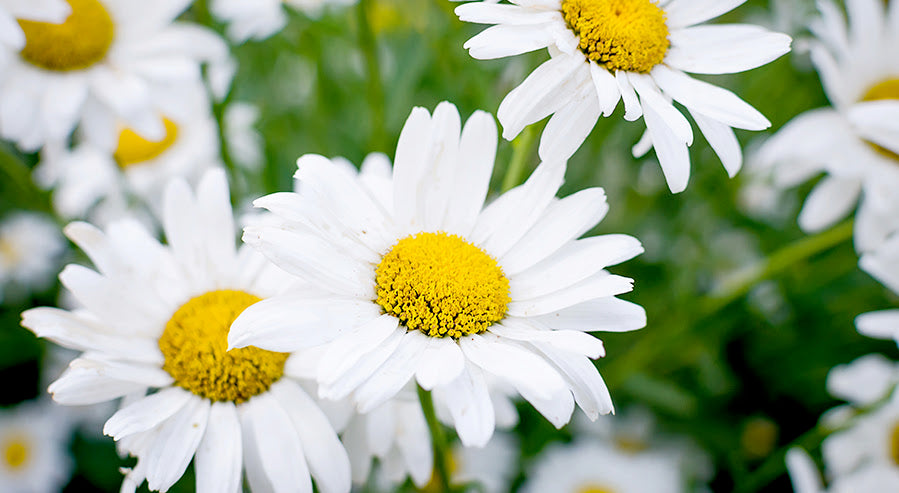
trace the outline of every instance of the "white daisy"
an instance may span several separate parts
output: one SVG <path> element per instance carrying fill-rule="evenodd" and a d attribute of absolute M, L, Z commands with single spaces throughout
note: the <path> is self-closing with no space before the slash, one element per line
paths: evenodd
<path fill-rule="evenodd" d="M 881 282 L 894 293 L 899 294 L 899 233 L 884 241 L 876 250 L 863 254 L 859 262 L 860 267 Z M 899 345 L 899 308 L 866 313 L 856 317 L 856 325 L 859 332 L 864 335 L 882 339 L 894 339 Z"/>
<path fill-rule="evenodd" d="M 163 224 L 168 246 L 161 245 L 135 222 L 126 220 L 111 224 L 105 233 L 85 223 L 72 223 L 65 232 L 91 259 L 100 272 L 70 264 L 59 277 L 85 308 L 73 311 L 39 307 L 23 313 L 23 326 L 64 346 L 84 352 L 49 389 L 57 403 L 69 405 L 93 404 L 126 396 L 123 407 L 106 422 L 104 432 L 118 440 L 121 447 L 139 459 L 127 476 L 122 491 L 132 491 L 146 479 L 150 489 L 165 491 L 180 478 L 193 458 L 198 492 L 236 492 L 242 483 L 242 468 L 253 491 L 312 491 L 311 475 L 322 492 L 348 492 L 350 487 L 349 463 L 344 449 L 323 412 L 294 379 L 285 376 L 290 355 L 253 348 L 226 352 L 226 335 L 232 320 L 248 305 L 290 287 L 284 274 L 247 247 L 235 249 L 235 231 L 224 172 L 208 171 L 194 195 L 185 182 L 176 180 L 166 191 Z"/>
<path fill-rule="evenodd" d="M 35 179 L 42 187 L 53 190 L 53 204 L 56 211 L 66 219 L 87 218 L 96 223 L 105 224 L 130 212 L 138 205 L 147 206 L 155 213 L 161 211 L 162 193 L 166 183 L 173 178 L 182 177 L 195 183 L 206 169 L 220 166 L 218 133 L 207 98 L 200 87 L 195 87 L 184 103 L 155 104 L 157 114 L 162 116 L 166 132 L 160 139 L 145 139 L 132 129 L 123 126 L 114 134 L 114 139 L 104 146 L 93 140 L 81 143 L 71 150 L 58 144 L 47 144 L 41 155 L 41 161 L 35 172 Z"/>
<path fill-rule="evenodd" d="M 808 180 L 823 172 L 827 175 L 817 184 L 805 202 L 799 217 L 799 226 L 810 232 L 825 229 L 848 215 L 858 206 L 855 227 L 855 246 L 861 251 L 871 250 L 891 232 L 899 230 L 899 196 L 895 192 L 899 184 L 899 78 L 899 59 L 894 55 L 899 48 L 899 2 L 892 0 L 886 8 L 883 0 L 859 0 L 847 2 L 849 18 L 848 28 L 840 9 L 831 1 L 825 0 L 819 2 L 821 16 L 811 27 L 817 38 L 811 42 L 811 55 L 833 107 L 810 110 L 791 120 L 760 149 L 757 163 L 763 167 L 773 167 L 775 184 L 780 187 L 789 187 Z"/>
<path fill-rule="evenodd" d="M 14 50 L 21 50 L 25 44 L 25 36 L 17 21 L 19 19 L 42 22 L 57 23 L 63 22 L 71 11 L 69 5 L 63 0 L 33 0 L 29 1 L 11 0 L 0 0 L 0 47 L 10 48 Z M 5 62 L 7 54 L 6 50 L 0 48 L 0 65 Z"/>
<path fill-rule="evenodd" d="M 694 139 L 691 125 L 671 101 L 684 105 L 732 177 L 742 166 L 742 153 L 732 129 L 762 130 L 771 126 L 766 118 L 732 92 L 688 76 L 686 72 L 700 74 L 722 74 L 740 72 L 764 65 L 790 51 L 790 37 L 750 25 L 698 25 L 741 6 L 746 0 L 509 0 L 515 5 L 473 2 L 455 8 L 462 21 L 494 25 L 464 43 L 473 58 L 492 59 L 548 48 L 552 56 L 504 98 L 497 113 L 506 139 L 512 140 L 524 127 L 551 115 L 541 138 L 539 154 L 543 160 L 566 160 L 580 147 L 600 117 L 612 115 L 620 100 L 624 102 L 626 120 L 633 121 L 643 116 L 648 131 L 633 150 L 636 157 L 644 154 L 654 147 L 672 193 L 685 190 L 690 174 L 689 147 Z"/>
<path fill-rule="evenodd" d="M 799 448 L 791 448 L 786 455 L 786 464 L 795 493 L 843 493 L 882 492 L 895 491 L 899 490 L 899 472 L 887 467 L 872 467 L 835 479 L 827 489 L 824 488 L 820 474 L 815 464 L 805 451 Z"/>
<path fill-rule="evenodd" d="M 223 130 L 228 150 L 236 163 L 249 170 L 258 171 L 265 159 L 263 150 L 264 146 L 264 140 L 260 132 L 255 128 L 260 116 L 260 111 L 258 107 L 252 104 L 244 102 L 235 102 L 228 105 L 224 114 Z"/>
<path fill-rule="evenodd" d="M 56 24 L 18 20 L 25 35 L 25 46 L 17 53 L 13 53 L 0 87 L 0 135 L 16 142 L 23 150 L 34 151 L 48 141 L 64 141 L 76 125 L 91 139 L 96 135 L 112 135 L 120 121 L 148 139 L 156 140 L 165 136 L 165 126 L 152 105 L 152 92 L 166 92 L 183 85 L 201 81 L 200 63 L 210 63 L 210 80 L 220 93 L 229 78 L 230 58 L 226 44 L 213 32 L 199 26 L 173 21 L 190 4 L 190 0 L 163 0 L 151 2 L 136 0 L 67 0 L 73 11 L 62 24 Z"/>
<path fill-rule="evenodd" d="M 0 410 L 0 491 L 11 493 L 48 493 L 59 492 L 69 480 L 73 463 L 68 454 L 68 444 L 72 431 L 66 420 L 60 420 L 55 408 L 46 403 L 28 402 L 9 409 Z"/>
<path fill-rule="evenodd" d="M 414 109 L 400 135 L 392 177 L 385 166 L 380 173 L 366 172 L 359 176 L 321 156 L 307 155 L 298 160 L 299 193 L 277 193 L 254 202 L 280 216 L 280 225 L 246 228 L 244 238 L 286 271 L 309 280 L 319 293 L 315 300 L 288 295 L 271 298 L 244 312 L 234 324 L 228 340 L 232 347 L 257 346 L 271 350 L 290 351 L 331 342 L 317 372 L 323 398 L 341 398 L 352 393 L 360 412 L 367 413 L 396 394 L 413 378 L 422 388 L 444 394 L 462 444 L 483 446 L 494 432 L 495 414 L 485 376 L 492 375 L 512 386 L 558 428 L 569 420 L 575 401 L 592 418 L 613 410 L 608 391 L 591 359 L 604 355 L 602 343 L 584 331 L 638 329 L 646 324 L 643 308 L 614 297 L 632 289 L 632 280 L 602 270 L 643 252 L 639 241 L 626 235 L 608 235 L 575 240 L 601 220 L 608 208 L 602 189 L 587 189 L 560 200 L 555 198 L 565 170 L 563 162 L 543 162 L 525 183 L 484 207 L 497 144 L 496 129 L 492 116 L 477 111 L 463 127 L 454 105 L 442 102 L 431 116 L 423 107 Z"/>
<path fill-rule="evenodd" d="M 263 40 L 282 30 L 287 23 L 288 17 L 283 7 L 289 6 L 299 10 L 309 16 L 318 17 L 326 6 L 343 6 L 355 4 L 357 0 L 256 0 L 249 2 L 242 0 L 212 0 L 210 10 L 215 17 L 222 22 L 227 24 L 226 33 L 231 40 L 239 44 L 251 39 L 258 40 Z"/>
<path fill-rule="evenodd" d="M 0 301 L 4 300 L 4 290 L 22 288 L 29 290 L 39 290 L 49 286 L 57 269 L 57 262 L 67 246 L 58 226 L 49 218 L 41 214 L 26 212 L 14 212 L 0 222 Z"/>
<path fill-rule="evenodd" d="M 451 475 L 453 484 L 478 483 L 484 493 L 500 493 L 510 491 L 511 483 L 518 471 L 519 451 L 517 438 L 509 433 L 497 432 L 483 448 L 477 447 L 465 447 L 460 444 L 455 444 L 451 450 Z"/>
<path fill-rule="evenodd" d="M 523 493 L 538 493 L 551 491 L 557 493 L 679 493 L 687 487 L 679 472 L 676 460 L 667 456 L 648 453 L 632 454 L 623 452 L 609 444 L 593 441 L 566 445 L 552 445 L 542 453 L 522 489 Z"/>

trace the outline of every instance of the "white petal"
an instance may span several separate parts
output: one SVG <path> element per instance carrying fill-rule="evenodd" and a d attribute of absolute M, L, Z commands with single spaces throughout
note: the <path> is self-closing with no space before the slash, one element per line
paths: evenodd
<path fill-rule="evenodd" d="M 691 126 L 685 117 L 674 106 L 669 100 L 662 96 L 651 77 L 647 75 L 631 73 L 627 77 L 639 95 L 641 106 L 645 108 L 649 107 L 663 119 L 665 124 L 677 138 L 688 146 L 693 143 L 693 134 Z"/>
<path fill-rule="evenodd" d="M 536 398 L 545 399 L 553 398 L 561 389 L 567 391 L 567 387 L 560 375 L 545 360 L 524 348 L 503 341 L 500 337 L 486 333 L 482 335 L 459 338 L 459 344 L 468 360 L 486 371 L 510 383 L 523 395 L 527 392 Z"/>
<path fill-rule="evenodd" d="M 568 353 L 563 350 L 549 347 L 545 344 L 536 345 L 560 372 L 569 384 L 575 400 L 590 420 L 594 420 L 601 414 L 608 414 L 614 411 L 613 405 L 609 391 L 598 370 L 590 360 L 578 353 Z"/>
<path fill-rule="evenodd" d="M 679 193 L 686 189 L 690 174 L 690 162 L 688 149 L 686 144 L 676 136 L 660 115 L 651 107 L 646 107 L 644 115 L 644 120 L 662 169 L 669 187 L 672 193 Z"/>
<path fill-rule="evenodd" d="M 286 492 L 313 493 L 312 483 L 303 448 L 290 417 L 270 393 L 262 393 L 246 402 L 241 408 L 241 420 L 244 429 L 248 431 L 249 436 L 245 438 L 247 453 L 256 455 L 262 470 L 254 472 L 258 479 L 260 471 L 271 486 L 271 490 L 277 493 Z M 251 488 L 256 491 L 255 485 L 251 482 Z M 248 463 L 247 468 L 249 478 L 250 467 Z"/>
<path fill-rule="evenodd" d="M 327 345 L 319 363 L 319 369 L 317 373 L 320 381 L 325 384 L 333 383 L 358 363 L 360 359 L 370 352 L 372 348 L 380 345 L 396 331 L 400 321 L 394 316 L 387 314 L 383 314 L 378 317 L 360 325 L 351 332 Z"/>
<path fill-rule="evenodd" d="M 532 317 L 557 311 L 591 299 L 607 297 L 629 292 L 633 289 L 633 280 L 628 278 L 609 274 L 605 272 L 599 272 L 578 283 L 557 291 L 528 300 L 515 300 L 508 304 L 507 315 L 522 317 Z"/>
<path fill-rule="evenodd" d="M 880 311 L 870 312 L 858 316 L 855 321 L 859 333 L 866 336 L 881 339 L 897 339 L 899 342 L 899 310 L 884 310 Z"/>
<path fill-rule="evenodd" d="M 424 349 L 422 356 L 424 363 L 420 364 L 415 374 L 416 380 L 425 390 L 431 390 L 437 386 L 441 386 L 457 378 L 464 368 L 465 359 L 456 342 L 449 338 L 432 338 Z"/>
<path fill-rule="evenodd" d="M 243 453 L 240 422 L 235 405 L 230 402 L 215 402 L 211 406 L 206 432 L 196 451 L 195 465 L 196 479 L 196 492 L 203 493 L 234 492 L 239 490 L 242 477 L 242 457 Z"/>
<path fill-rule="evenodd" d="M 614 76 L 606 69 L 591 61 L 590 64 L 590 73 L 599 102 L 600 108 L 604 117 L 610 116 L 614 111 L 621 99 L 621 94 Z"/>
<path fill-rule="evenodd" d="M 545 127 L 539 144 L 538 153 L 542 160 L 566 160 L 572 156 L 583 143 L 594 127 L 601 113 L 598 98 L 592 89 L 588 91 L 582 91 L 580 95 L 555 112 Z"/>
<path fill-rule="evenodd" d="M 406 226 L 415 224 L 415 217 L 419 198 L 416 192 L 420 184 L 420 178 L 426 170 L 424 164 L 429 152 L 425 145 L 430 139 L 432 126 L 431 117 L 427 110 L 420 107 L 415 107 L 403 126 L 397 145 L 394 163 L 393 179 L 394 185 L 393 214 L 396 224 Z"/>
<path fill-rule="evenodd" d="M 671 45 L 661 66 L 667 65 L 686 72 L 702 74 L 725 74 L 742 72 L 767 64 L 789 52 L 792 40 L 789 36 L 779 33 L 775 33 L 754 25 L 729 25 L 700 26 L 674 31 L 669 36 Z"/>
<path fill-rule="evenodd" d="M 105 424 L 103 430 L 104 434 L 118 440 L 133 434 L 146 431 L 157 426 L 183 408 L 191 398 L 191 393 L 179 387 L 170 387 L 148 396 L 119 410 Z"/>
<path fill-rule="evenodd" d="M 489 328 L 489 332 L 508 339 L 529 342 L 542 342 L 557 348 L 594 359 L 604 356 L 605 352 L 602 341 L 584 332 L 569 330 L 553 330 L 537 329 L 525 320 L 509 317 L 500 323 L 494 324 Z"/>
<path fill-rule="evenodd" d="M 820 493 L 824 491 L 820 475 L 815 464 L 805 451 L 797 447 L 792 447 L 787 451 L 785 459 L 789 474 L 795 493 Z"/>
<path fill-rule="evenodd" d="M 635 121 L 643 115 L 643 111 L 634 89 L 629 80 L 627 72 L 619 70 L 615 74 L 616 81 L 618 89 L 625 107 L 625 112 L 624 119 L 628 121 Z"/>
<path fill-rule="evenodd" d="M 402 342 L 394 353 L 372 374 L 370 378 L 357 388 L 354 398 L 360 413 L 365 414 L 392 397 L 404 387 L 414 375 L 422 358 L 425 348 L 429 342 L 429 337 L 418 331 L 410 331 L 403 336 Z"/>
<path fill-rule="evenodd" d="M 462 131 L 459 146 L 458 162 L 456 166 L 452 205 L 448 207 L 445 227 L 447 231 L 467 238 L 476 222 L 487 195 L 498 142 L 497 129 L 492 114 L 477 110 L 467 121 Z"/>
<path fill-rule="evenodd" d="M 707 117 L 699 111 L 691 110 L 691 115 L 701 131 L 721 161 L 727 172 L 729 177 L 733 177 L 738 173 L 742 166 L 743 158 L 739 143 L 732 129 L 728 126 L 716 120 Z"/>
<path fill-rule="evenodd" d="M 860 183 L 854 179 L 848 179 L 832 176 L 827 176 L 818 183 L 806 199 L 798 218 L 800 227 L 807 232 L 813 232 L 820 231 L 834 224 L 848 215 L 858 201 L 860 190 Z"/>
<path fill-rule="evenodd" d="M 747 0 L 674 0 L 664 7 L 666 15 L 666 24 L 672 29 L 698 24 L 713 19 L 730 11 L 743 4 Z"/>
<path fill-rule="evenodd" d="M 646 326 L 646 313 L 642 307 L 634 303 L 612 297 L 607 297 L 587 301 L 555 312 L 542 315 L 533 319 L 550 327 L 557 329 L 618 332 L 636 330 Z"/>
<path fill-rule="evenodd" d="M 160 426 L 151 446 L 144 456 L 147 463 L 147 479 L 148 487 L 152 490 L 166 491 L 180 479 L 194 455 L 206 429 L 210 407 L 209 401 L 190 394 L 191 398 L 186 406 Z"/>
<path fill-rule="evenodd" d="M 522 26 L 516 25 L 505 25 L 501 24 L 489 27 L 477 35 L 469 39 L 463 46 L 473 58 L 484 60 L 493 59 L 517 55 L 545 48 L 554 43 L 555 39 L 551 31 L 547 29 L 542 29 L 537 26 L 527 25 Z"/>
<path fill-rule="evenodd" d="M 452 382 L 441 388 L 454 423 L 456 430 L 463 445 L 470 446 L 483 447 L 492 437 L 495 426 L 495 415 L 482 370 L 474 365 L 468 364 L 463 372 Z"/>
<path fill-rule="evenodd" d="M 372 376 L 375 371 L 391 357 L 404 340 L 406 335 L 406 329 L 400 326 L 382 343 L 372 348 L 350 369 L 331 382 L 326 380 L 319 376 L 320 387 L 319 392 L 320 397 L 333 400 L 342 399 Z"/>

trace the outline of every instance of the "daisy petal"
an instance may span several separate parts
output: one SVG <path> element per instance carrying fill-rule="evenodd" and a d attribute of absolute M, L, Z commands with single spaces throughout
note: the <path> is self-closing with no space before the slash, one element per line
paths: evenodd
<path fill-rule="evenodd" d="M 700 112 L 691 109 L 690 113 L 700 130 L 707 140 L 712 148 L 719 157 L 728 174 L 732 178 L 738 173 L 742 166 L 743 158 L 739 143 L 731 127 L 728 126 L 718 121 L 707 117 Z"/>
<path fill-rule="evenodd" d="M 674 193 L 679 193 L 685 190 L 689 180 L 690 170 L 689 152 L 686 144 L 676 136 L 660 115 L 651 107 L 646 107 L 644 115 L 644 120 L 658 158 L 670 190 Z"/>
<path fill-rule="evenodd" d="M 147 462 L 147 483 L 150 490 L 166 491 L 177 482 L 184 473 L 194 454 L 205 432 L 210 410 L 210 402 L 189 393 L 190 398 L 187 404 L 178 412 L 160 425 L 151 446 L 141 458 Z"/>
<path fill-rule="evenodd" d="M 792 39 L 787 35 L 771 32 L 758 26 L 729 24 L 698 26 L 672 32 L 669 36 L 671 47 L 667 53 L 663 64 L 687 72 L 701 74 L 726 74 L 743 72 L 772 62 L 790 51 Z"/>
<path fill-rule="evenodd" d="M 500 58 L 522 54 L 548 47 L 556 41 L 551 32 L 545 29 L 540 29 L 530 25 L 521 26 L 517 25 L 493 25 L 466 41 L 462 48 L 468 49 L 471 56 L 476 59 L 484 60 Z"/>
<path fill-rule="evenodd" d="M 241 423 L 248 436 L 243 439 L 249 453 L 256 455 L 261 470 L 256 470 L 251 477 L 249 463 L 247 467 L 248 478 L 255 478 L 256 483 L 270 484 L 272 492 L 293 491 L 300 493 L 313 493 L 312 483 L 303 448 L 290 417 L 271 393 L 263 393 L 246 402 L 241 408 Z M 251 490 L 256 491 L 258 486 L 251 481 Z M 268 491 L 264 488 L 259 491 Z"/>
<path fill-rule="evenodd" d="M 866 336 L 879 339 L 889 339 L 894 338 L 899 340 L 899 310 L 885 310 L 866 313 L 858 316 L 855 321 L 859 333 Z"/>
<path fill-rule="evenodd" d="M 465 359 L 457 344 L 452 339 L 444 338 L 432 338 L 424 349 L 422 357 L 425 363 L 420 365 L 416 371 L 415 376 L 419 385 L 426 390 L 431 390 L 435 387 L 443 385 L 457 378 L 464 368 Z"/>
<path fill-rule="evenodd" d="M 170 387 L 148 396 L 116 412 L 104 425 L 103 433 L 117 441 L 127 436 L 152 429 L 173 415 L 184 407 L 191 398 L 191 393 L 179 387 Z"/>
<path fill-rule="evenodd" d="M 365 414 L 392 397 L 404 387 L 414 375 L 423 356 L 424 350 L 429 342 L 429 337 L 418 331 L 410 331 L 403 336 L 402 344 L 396 350 L 372 376 L 356 389 L 354 398 L 359 412 Z"/>
<path fill-rule="evenodd" d="M 580 96 L 572 100 L 553 114 L 543 131 L 538 150 L 538 155 L 544 160 L 566 160 L 573 155 L 586 139 L 594 127 L 601 113 L 597 96 L 591 87 L 591 91 L 583 91 Z"/>
<path fill-rule="evenodd" d="M 798 219 L 799 225 L 805 232 L 813 232 L 820 231 L 834 224 L 841 219 L 847 216 L 856 204 L 861 190 L 858 180 L 850 178 L 849 179 L 833 176 L 827 176 L 818 183 L 806 199 Z"/>
<path fill-rule="evenodd" d="M 646 313 L 642 307 L 634 303 L 612 297 L 607 297 L 587 301 L 555 312 L 535 317 L 534 320 L 556 329 L 581 330 L 590 332 L 597 331 L 620 332 L 640 329 L 646 326 Z"/>
<path fill-rule="evenodd" d="M 452 382 L 441 388 L 461 442 L 466 446 L 483 447 L 489 441 L 493 434 L 495 426 L 495 415 L 482 369 L 468 363 L 463 372 Z"/>
<path fill-rule="evenodd" d="M 668 27 L 673 30 L 679 28 L 698 24 L 713 19 L 730 11 L 743 4 L 747 0 L 672 0 L 669 4 L 664 7 Z"/>
<path fill-rule="evenodd" d="M 573 354 L 568 354 L 562 349 L 547 346 L 547 344 L 534 344 L 541 351 L 560 372 L 569 384 L 575 400 L 578 405 L 582 409 L 589 419 L 594 420 L 599 416 L 614 412 L 614 408 L 608 388 L 593 363 L 586 357 L 577 352 Z"/>
<path fill-rule="evenodd" d="M 609 274 L 603 271 L 593 275 L 575 284 L 560 290 L 528 300 L 518 300 L 510 302 L 507 309 L 508 316 L 529 317 L 547 314 L 591 299 L 612 296 L 629 292 L 633 289 L 633 280 L 628 278 Z"/>
<path fill-rule="evenodd" d="M 206 432 L 197 449 L 195 461 L 196 483 L 196 492 L 202 493 L 235 492 L 240 488 L 242 476 L 242 459 L 243 449 L 241 437 L 241 429 L 237 410 L 234 404 L 230 402 L 214 402 L 211 406 Z"/>
<path fill-rule="evenodd" d="M 530 395 L 540 399 L 549 399 L 562 390 L 567 391 L 567 387 L 558 372 L 541 358 L 522 347 L 505 342 L 500 337 L 486 333 L 482 335 L 475 335 L 459 338 L 459 344 L 468 360 L 484 370 L 512 384 L 523 396 L 526 391 Z"/>

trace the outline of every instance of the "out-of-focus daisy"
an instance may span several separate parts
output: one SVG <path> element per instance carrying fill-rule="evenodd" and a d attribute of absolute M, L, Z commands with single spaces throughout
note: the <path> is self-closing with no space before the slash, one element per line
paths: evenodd
<path fill-rule="evenodd" d="M 841 12 L 832 1 L 819 1 L 821 16 L 811 27 L 817 38 L 811 42 L 811 55 L 832 106 L 808 111 L 791 120 L 760 149 L 757 162 L 763 167 L 773 167 L 775 184 L 780 187 L 789 187 L 808 180 L 823 172 L 827 175 L 817 184 L 807 199 L 799 216 L 799 226 L 809 232 L 825 229 L 851 213 L 858 206 L 855 227 L 855 246 L 861 251 L 871 250 L 892 232 L 899 230 L 899 196 L 895 192 L 899 185 L 899 59 L 894 55 L 899 47 L 899 2 L 893 1 L 886 6 L 882 0 L 860 0 L 847 3 L 849 19 L 848 27 Z"/>
<path fill-rule="evenodd" d="M 648 452 L 635 454 L 623 452 L 610 444 L 597 441 L 582 441 L 567 445 L 552 445 L 543 452 L 522 489 L 526 493 L 537 493 L 551 491 L 561 493 L 678 493 L 685 490 L 686 483 L 679 472 L 677 458 Z"/>
<path fill-rule="evenodd" d="M 165 125 L 153 106 L 151 95 L 154 91 L 165 92 L 188 83 L 198 83 L 201 79 L 200 63 L 210 63 L 210 76 L 220 92 L 223 88 L 230 57 L 226 44 L 213 32 L 192 24 L 175 22 L 175 18 L 190 4 L 190 0 L 165 0 L 150 2 L 135 0 L 67 0 L 72 12 L 62 24 L 18 20 L 26 39 L 24 46 L 18 53 L 8 53 L 10 62 L 0 86 L 0 135 L 15 142 L 24 150 L 35 150 L 48 141 L 64 141 L 77 124 L 90 140 L 96 135 L 114 134 L 117 125 L 122 123 L 147 139 L 158 140 L 166 134 Z"/>
<path fill-rule="evenodd" d="M 179 105 L 156 105 L 157 111 L 163 118 L 165 133 L 160 139 L 146 139 L 129 127 L 121 126 L 109 148 L 90 141 L 81 143 L 71 150 L 63 146 L 52 144 L 44 148 L 41 162 L 35 172 L 35 179 L 41 186 L 53 190 L 53 206 L 65 218 L 89 218 L 96 223 L 104 224 L 125 214 L 136 205 L 148 205 L 153 212 L 161 211 L 162 192 L 169 179 L 182 177 L 194 183 L 208 168 L 220 166 L 218 133 L 207 100 L 200 89 L 190 92 L 194 95 Z"/>
<path fill-rule="evenodd" d="M 3 219 L 0 223 L 0 301 L 4 300 L 4 290 L 22 288 L 29 290 L 46 288 L 57 271 L 57 259 L 65 249 L 65 242 L 58 227 L 51 219 L 38 213 L 16 212 Z"/>
<path fill-rule="evenodd" d="M 251 2 L 240 0 L 212 0 L 210 10 L 217 19 L 227 24 L 226 33 L 231 40 L 239 44 L 251 39 L 258 40 L 263 40 L 282 30 L 287 23 L 288 17 L 284 6 L 289 6 L 299 10 L 308 16 L 315 17 L 319 16 L 326 6 L 343 6 L 355 4 L 357 0 L 255 0 Z"/>
<path fill-rule="evenodd" d="M 263 137 L 254 127 L 259 119 L 259 108 L 249 103 L 241 102 L 235 102 L 228 105 L 224 115 L 224 134 L 228 150 L 236 163 L 250 170 L 258 170 L 262 164 L 264 159 L 263 149 L 264 143 Z"/>
<path fill-rule="evenodd" d="M 610 116 L 622 100 L 625 106 L 624 118 L 632 122 L 642 116 L 648 130 L 633 150 L 636 157 L 654 148 L 672 193 L 685 190 L 691 172 L 688 148 L 693 142 L 693 129 L 683 114 L 672 104 L 672 100 L 684 105 L 732 177 L 742 166 L 742 153 L 732 129 L 763 130 L 771 125 L 765 117 L 730 91 L 691 77 L 686 74 L 723 74 L 740 72 L 761 66 L 790 51 L 790 37 L 750 25 L 700 25 L 740 6 L 746 0 L 510 0 L 514 5 L 477 1 L 458 6 L 455 13 L 464 21 L 494 25 L 466 42 L 465 47 L 475 59 L 493 59 L 548 48 L 552 56 L 503 99 L 497 114 L 503 126 L 503 137 L 512 140 L 524 127 L 551 115 L 541 138 L 539 153 L 543 160 L 565 160 L 579 148 L 601 116 Z"/>
<path fill-rule="evenodd" d="M 299 193 L 277 193 L 254 202 L 280 216 L 279 224 L 245 229 L 244 238 L 286 271 L 308 280 L 319 293 L 312 299 L 288 295 L 270 298 L 242 313 L 228 337 L 232 347 L 256 346 L 271 350 L 290 351 L 331 342 L 318 370 L 321 397 L 340 398 L 352 394 L 360 412 L 367 413 L 396 394 L 413 379 L 425 389 L 443 393 L 462 444 L 483 446 L 494 432 L 495 414 L 487 382 L 489 374 L 510 385 L 558 428 L 568 421 L 576 402 L 592 419 L 613 409 L 609 393 L 592 360 L 604 354 L 602 343 L 585 331 L 638 329 L 646 323 L 643 308 L 614 297 L 632 289 L 632 281 L 603 270 L 643 252 L 639 241 L 626 235 L 608 235 L 576 240 L 603 218 L 608 208 L 602 189 L 586 189 L 563 199 L 554 198 L 566 169 L 561 162 L 543 162 L 525 183 L 484 206 L 497 145 L 496 126 L 490 114 L 477 111 L 463 127 L 454 105 L 442 102 L 431 115 L 424 108 L 414 108 L 400 136 L 392 176 L 387 168 L 358 175 L 321 156 L 307 155 L 298 160 Z"/>
<path fill-rule="evenodd" d="M 517 472 L 519 453 L 517 440 L 514 435 L 498 431 L 484 447 L 465 447 L 460 444 L 453 446 L 451 450 L 451 484 L 478 483 L 481 487 L 481 491 L 488 493 L 500 493 L 509 491 L 511 483 Z"/>
<path fill-rule="evenodd" d="M 25 2 L 17 0 L 0 0 L 0 46 L 20 51 L 25 45 L 25 36 L 16 19 L 23 19 L 31 21 L 54 23 L 59 23 L 64 21 L 71 11 L 65 0 L 34 0 Z M 5 62 L 8 55 L 6 49 L 0 48 L 0 67 Z"/>
<path fill-rule="evenodd" d="M 55 409 L 48 403 L 28 402 L 10 409 L 0 410 L 0 491 L 8 493 L 52 493 L 61 491 L 70 478 L 72 463 L 67 450 L 71 432 L 66 420 L 59 419 Z"/>
<path fill-rule="evenodd" d="M 60 404 L 84 405 L 126 397 L 125 405 L 106 422 L 104 432 L 119 441 L 122 448 L 138 458 L 136 466 L 127 475 L 122 491 L 132 491 L 146 479 L 150 489 L 165 491 L 179 479 L 193 458 L 198 492 L 236 492 L 242 483 L 242 469 L 253 491 L 312 491 L 311 475 L 322 492 L 348 492 L 350 487 L 349 463 L 344 448 L 319 407 L 293 379 L 284 376 L 290 355 L 251 348 L 228 352 L 226 339 L 231 321 L 249 305 L 291 286 L 280 272 L 248 247 L 235 248 L 235 232 L 225 174 L 217 169 L 206 174 L 194 194 L 184 181 L 174 181 L 165 193 L 164 230 L 169 246 L 161 245 L 135 222 L 125 220 L 111 224 L 105 233 L 85 223 L 73 223 L 65 229 L 68 236 L 86 252 L 100 272 L 76 265 L 66 267 L 59 278 L 85 308 L 72 311 L 50 308 L 34 308 L 23 313 L 23 326 L 61 345 L 84 352 L 48 390 Z"/>
<path fill-rule="evenodd" d="M 860 267 L 881 282 L 894 293 L 899 294 L 899 233 L 884 242 L 874 251 L 862 255 L 859 262 Z M 884 339 L 894 339 L 899 345 L 899 308 L 865 313 L 856 318 L 856 325 L 859 332 L 866 336 Z"/>
<path fill-rule="evenodd" d="M 791 448 L 786 455 L 786 465 L 795 493 L 840 493 L 883 492 L 899 490 L 899 472 L 887 467 L 873 467 L 835 479 L 826 490 L 823 485 L 820 473 L 808 453 L 799 448 Z"/>

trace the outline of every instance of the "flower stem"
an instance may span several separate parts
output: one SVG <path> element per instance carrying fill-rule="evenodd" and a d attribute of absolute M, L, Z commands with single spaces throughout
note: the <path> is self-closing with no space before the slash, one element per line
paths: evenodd
<path fill-rule="evenodd" d="M 536 142 L 537 130 L 535 125 L 530 125 L 524 129 L 522 133 L 512 142 L 513 154 L 503 179 L 501 187 L 501 194 L 518 185 L 522 182 L 526 163 L 532 152 L 534 143 Z"/>
<path fill-rule="evenodd" d="M 367 73 L 367 95 L 371 112 L 371 138 L 370 149 L 374 151 L 388 151 L 385 125 L 385 99 L 380 69 L 380 63 L 378 53 L 377 41 L 371 26 L 369 14 L 372 4 L 371 0 L 360 0 L 357 7 L 359 30 L 359 46 L 365 58 Z"/>
<path fill-rule="evenodd" d="M 442 426 L 437 419 L 432 396 L 430 391 L 426 391 L 421 387 L 417 385 L 417 391 L 424 415 L 432 438 L 434 454 L 434 466 L 436 482 L 432 481 L 435 486 L 439 486 L 442 492 L 451 492 L 449 469 L 450 471 L 447 439 Z"/>

